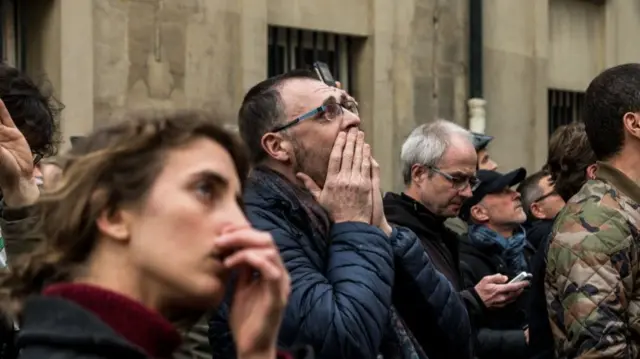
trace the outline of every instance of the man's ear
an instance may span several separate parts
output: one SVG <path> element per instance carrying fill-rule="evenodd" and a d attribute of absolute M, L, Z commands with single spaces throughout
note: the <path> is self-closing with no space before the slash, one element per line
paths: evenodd
<path fill-rule="evenodd" d="M 545 219 L 546 217 L 541 207 L 538 203 L 532 203 L 530 206 L 530 211 L 534 218 L 535 217 L 537 219 Z"/>
<path fill-rule="evenodd" d="M 597 164 L 595 163 L 593 163 L 586 168 L 586 177 L 588 180 L 595 179 L 596 177 Z"/>
<path fill-rule="evenodd" d="M 123 242 L 129 241 L 130 235 L 130 229 L 131 217 L 129 212 L 120 209 L 113 211 L 105 209 L 100 214 L 96 220 L 96 225 L 99 231 L 104 235 L 112 239 Z"/>
<path fill-rule="evenodd" d="M 477 222 L 482 223 L 486 222 L 489 220 L 488 211 L 481 205 L 478 204 L 473 206 L 470 209 L 470 214 L 472 219 Z"/>
<path fill-rule="evenodd" d="M 273 133 L 266 133 L 261 139 L 261 144 L 263 149 L 269 157 L 281 162 L 287 162 L 291 160 L 291 155 L 293 152 L 293 146 L 291 142 L 283 137 L 282 135 Z"/>
<path fill-rule="evenodd" d="M 640 113 L 636 113 L 628 112 L 623 117 L 623 121 L 626 131 L 631 135 L 639 139 L 640 139 Z"/>
<path fill-rule="evenodd" d="M 421 182 L 421 178 L 428 174 L 427 169 L 423 166 L 418 164 L 414 164 L 411 168 L 411 174 L 412 182 L 416 183 L 420 183 Z"/>

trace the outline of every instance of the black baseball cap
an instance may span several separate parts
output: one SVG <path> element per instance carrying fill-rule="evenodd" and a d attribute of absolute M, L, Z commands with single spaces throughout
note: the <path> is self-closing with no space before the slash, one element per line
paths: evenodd
<path fill-rule="evenodd" d="M 468 222 L 470 218 L 470 209 L 481 201 L 486 195 L 499 192 L 506 188 L 515 186 L 526 178 L 526 169 L 522 167 L 505 174 L 502 174 L 496 171 L 482 170 L 477 171 L 476 175 L 480 182 L 479 186 L 473 191 L 473 196 L 464 202 L 459 213 L 459 217 Z"/>
<path fill-rule="evenodd" d="M 478 151 L 485 149 L 488 145 L 493 139 L 494 137 L 492 136 L 474 132 L 471 132 L 472 136 L 472 142 L 477 152 Z"/>

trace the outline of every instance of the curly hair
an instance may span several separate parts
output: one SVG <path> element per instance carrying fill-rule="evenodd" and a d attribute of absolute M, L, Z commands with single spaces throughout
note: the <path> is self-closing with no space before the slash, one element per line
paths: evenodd
<path fill-rule="evenodd" d="M 61 139 L 59 127 L 59 113 L 65 107 L 52 96 L 52 91 L 45 88 L 39 88 L 31 78 L 17 69 L 2 63 L 0 67 L 0 96 L 17 127 L 25 137 L 33 153 L 46 157 L 54 156 L 57 152 Z"/>
<path fill-rule="evenodd" d="M 64 165 L 62 177 L 50 191 L 44 191 L 34 209 L 39 219 L 37 227 L 24 233 L 25 240 L 38 240 L 38 246 L 30 253 L 17 258 L 9 271 L 0 272 L 0 304 L 3 310 L 14 317 L 20 310 L 23 300 L 29 295 L 40 292 L 47 285 L 71 280 L 83 266 L 94 248 L 98 234 L 96 219 L 105 210 L 112 211 L 122 206 L 139 203 L 144 200 L 163 167 L 167 153 L 199 138 L 209 139 L 221 145 L 231 155 L 242 186 L 249 170 L 248 153 L 239 138 L 223 129 L 221 120 L 214 116 L 197 112 L 179 112 L 174 114 L 151 115 L 133 115 L 114 125 L 96 131 L 72 149 Z"/>
<path fill-rule="evenodd" d="M 554 183 L 556 192 L 566 201 L 576 194 L 587 180 L 587 176 L 586 171 L 588 167 L 596 162 L 596 157 L 588 138 L 585 129 L 585 124 L 581 122 L 576 122 L 562 126 L 555 130 L 550 139 L 547 163 L 543 168 L 551 177 L 552 182 Z"/>

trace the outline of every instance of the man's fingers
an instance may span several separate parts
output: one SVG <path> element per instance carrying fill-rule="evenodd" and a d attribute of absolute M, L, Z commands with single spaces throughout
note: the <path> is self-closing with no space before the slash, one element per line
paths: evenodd
<path fill-rule="evenodd" d="M 364 131 L 358 131 L 354 152 L 352 171 L 360 174 L 364 157 L 363 155 L 364 139 Z"/>
<path fill-rule="evenodd" d="M 523 282 L 510 283 L 498 286 L 498 291 L 501 293 L 514 293 L 519 291 L 521 292 L 525 287 L 529 286 L 529 282 L 527 281 L 521 281 Z"/>
<path fill-rule="evenodd" d="M 367 178 L 372 176 L 371 170 L 372 163 L 371 150 L 370 145 L 365 143 L 363 147 L 363 157 L 362 161 L 361 172 L 362 178 Z"/>
<path fill-rule="evenodd" d="M 482 279 L 487 283 L 502 284 L 507 282 L 508 278 L 507 276 L 500 274 L 492 274 L 494 275 L 486 276 Z"/>
<path fill-rule="evenodd" d="M 220 250 L 239 249 L 252 247 L 255 248 L 275 248 L 275 244 L 271 235 L 267 232 L 262 232 L 249 228 L 247 229 L 243 229 L 229 233 L 226 233 L 217 238 L 215 244 Z"/>
<path fill-rule="evenodd" d="M 277 265 L 274 258 L 279 255 L 278 251 L 273 248 L 261 248 L 259 249 L 247 249 L 239 251 L 231 255 L 224 260 L 224 266 L 230 269 L 242 266 L 248 266 L 259 272 L 262 278 L 271 281 L 276 281 L 281 279 L 284 273 L 284 269 Z"/>
<path fill-rule="evenodd" d="M 371 158 L 371 171 L 372 189 L 378 193 L 380 193 L 380 167 L 377 161 L 372 157 Z"/>
<path fill-rule="evenodd" d="M 328 167 L 327 177 L 337 174 L 340 170 L 342 160 L 342 156 L 344 148 L 346 141 L 347 134 L 344 132 L 340 132 L 335 140 L 334 145 L 332 151 L 330 155 Z"/>
<path fill-rule="evenodd" d="M 1 99 L 0 101 L 0 121 L 4 126 L 11 127 L 15 128 L 16 127 L 3 101 Z"/>
<path fill-rule="evenodd" d="M 303 182 L 304 186 L 310 191 L 315 198 L 317 200 L 318 200 L 321 192 L 322 191 L 320 187 L 307 175 L 303 173 L 299 173 L 295 175 L 297 176 L 296 177 Z"/>
<path fill-rule="evenodd" d="M 356 128 L 352 128 L 347 135 L 346 143 L 342 155 L 341 172 L 348 173 L 352 172 L 354 154 L 357 135 L 358 135 L 358 131 Z"/>

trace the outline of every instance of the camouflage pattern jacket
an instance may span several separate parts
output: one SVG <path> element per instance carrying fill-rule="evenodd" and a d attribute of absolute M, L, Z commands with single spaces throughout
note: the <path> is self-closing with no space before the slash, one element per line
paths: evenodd
<path fill-rule="evenodd" d="M 640 243 L 639 229 L 640 225 L 640 187 L 621 172 L 604 163 L 598 163 L 596 179 L 588 181 L 582 188 L 567 204 L 555 222 L 547 258 L 545 289 L 550 323 L 554 338 L 557 358 L 638 358 L 640 345 L 640 263 L 639 259 Z"/>

